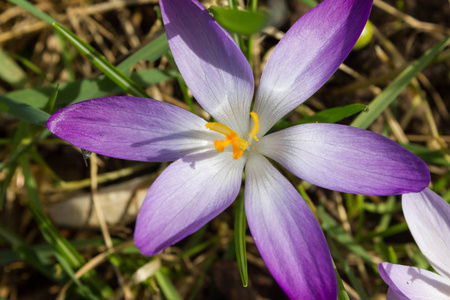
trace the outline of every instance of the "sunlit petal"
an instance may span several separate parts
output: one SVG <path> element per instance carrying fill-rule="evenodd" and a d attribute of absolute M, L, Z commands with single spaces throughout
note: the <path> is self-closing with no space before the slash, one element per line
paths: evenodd
<path fill-rule="evenodd" d="M 415 240 L 421 251 L 436 271 L 442 275 L 450 279 L 450 206 L 446 201 L 429 189 L 426 189 L 420 193 L 405 194 L 402 198 L 402 206 L 405 217 L 411 232 Z"/>
<path fill-rule="evenodd" d="M 295 126 L 266 136 L 259 143 L 258 150 L 263 154 L 277 161 L 298 177 L 316 185 L 330 189 L 345 192 L 374 195 L 387 195 L 418 192 L 427 187 L 430 181 L 430 175 L 426 164 L 419 158 L 394 142 L 382 136 L 372 132 L 348 126 L 333 124 L 314 123 Z"/>
<path fill-rule="evenodd" d="M 244 160 L 233 160 L 231 155 L 224 155 L 214 152 L 191 155 L 178 160 L 171 164 L 155 181 L 150 188 L 138 215 L 135 232 L 135 244 L 144 255 L 153 255 L 191 234 L 200 228 L 230 205 L 237 196 L 241 185 Z"/>
<path fill-rule="evenodd" d="M 326 241 L 320 227 L 310 209 L 293 186 L 261 155 L 253 154 L 249 158 L 246 168 L 245 199 L 245 207 L 250 229 L 256 244 L 266 264 L 274 277 L 286 293 L 293 299 L 336 299 L 337 295 L 336 279 L 330 255 Z"/>
<path fill-rule="evenodd" d="M 321 3 L 309 11 L 294 24 L 275 48 L 264 70 L 257 93 L 254 110 L 261 117 L 261 134 L 265 133 L 283 116 L 307 99 L 325 83 L 337 69 L 347 56 L 356 42 L 368 18 L 372 5 L 372 0 L 328 0 Z"/>
<path fill-rule="evenodd" d="M 172 161 L 189 154 L 212 149 L 215 135 L 205 128 L 206 122 L 201 118 L 181 108 L 165 103 L 151 99 L 132 97 L 104 97 L 80 102 L 69 106 L 58 111 L 51 116 L 47 124 L 48 128 L 57 136 L 82 149 L 116 158 L 141 161 Z"/>
<path fill-rule="evenodd" d="M 194 0 L 161 0 L 160 3 L 162 15 L 170 47 L 177 65 L 185 81 L 200 105 L 217 120 L 231 128 L 240 135 L 247 133 L 249 122 L 249 112 L 254 90 L 254 82 L 252 70 L 242 52 L 228 33 L 219 26 L 204 7 Z"/>
<path fill-rule="evenodd" d="M 449 300 L 450 290 L 450 280 L 429 271 L 417 268 L 387 263 L 382 263 L 377 266 L 380 274 L 383 279 L 397 296 L 399 298 L 403 300 L 412 299 L 422 299 L 445 300 Z"/>

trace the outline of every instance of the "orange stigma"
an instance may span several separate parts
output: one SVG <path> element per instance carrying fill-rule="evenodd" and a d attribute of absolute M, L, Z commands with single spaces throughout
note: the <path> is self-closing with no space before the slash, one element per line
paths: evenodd
<path fill-rule="evenodd" d="M 225 125 L 217 122 L 208 122 L 205 126 L 209 129 L 220 133 L 226 136 L 224 140 L 215 140 L 214 145 L 217 151 L 221 153 L 225 150 L 225 148 L 231 144 L 233 152 L 233 159 L 239 159 L 243 154 L 246 148 L 250 144 L 245 139 L 240 138 L 238 134 Z M 248 137 L 252 136 L 257 142 L 258 140 L 256 134 L 259 129 L 259 123 L 257 114 L 254 111 L 249 114 L 253 117 L 254 125 L 248 136 Z"/>

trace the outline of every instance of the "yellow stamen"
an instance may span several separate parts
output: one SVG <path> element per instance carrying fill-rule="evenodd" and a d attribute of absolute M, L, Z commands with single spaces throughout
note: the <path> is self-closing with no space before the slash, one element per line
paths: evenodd
<path fill-rule="evenodd" d="M 231 144 L 233 151 L 233 158 L 237 160 L 241 157 L 247 146 L 248 142 L 241 138 L 240 138 L 238 134 L 225 125 L 217 122 L 208 122 L 205 126 L 209 129 L 220 133 L 225 135 L 225 140 L 215 140 L 214 145 L 218 152 L 223 152 L 226 147 Z"/>
<path fill-rule="evenodd" d="M 245 139 L 240 138 L 238 134 L 225 125 L 217 122 L 208 122 L 205 126 L 209 129 L 220 133 L 226 136 L 224 140 L 215 140 L 214 146 L 218 152 L 222 153 L 225 149 L 225 148 L 231 144 L 233 152 L 233 159 L 239 159 L 243 154 L 246 148 L 250 144 Z M 256 135 L 259 129 L 259 122 L 257 114 L 254 112 L 249 113 L 253 119 L 254 125 L 248 136 L 252 136 L 257 142 L 258 140 Z"/>
<path fill-rule="evenodd" d="M 250 136 L 251 134 L 255 140 L 258 141 L 259 141 L 256 135 L 259 130 L 259 124 L 258 115 L 254 112 L 250 112 L 251 117 L 253 118 L 254 124 L 254 125 L 252 129 L 248 135 L 249 138 Z"/>

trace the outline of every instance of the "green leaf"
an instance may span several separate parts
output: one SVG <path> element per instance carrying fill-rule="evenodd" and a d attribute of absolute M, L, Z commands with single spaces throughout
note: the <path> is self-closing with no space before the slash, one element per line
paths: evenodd
<path fill-rule="evenodd" d="M 215 19 L 222 27 L 231 32 L 247 35 L 251 35 L 261 31 L 269 22 L 269 15 L 265 12 L 260 10 L 252 12 L 248 11 L 240 10 L 227 7 L 221 7 L 213 6 L 208 9 L 213 15 Z"/>
<path fill-rule="evenodd" d="M 404 70 L 400 74 L 397 78 L 378 95 L 368 106 L 369 111 L 361 114 L 350 125 L 364 129 L 368 128 L 377 117 L 393 102 L 402 91 L 420 71 L 424 68 L 446 47 L 450 40 L 449 36 L 432 48 L 417 60 L 411 64 Z"/>
<path fill-rule="evenodd" d="M 22 88 L 25 84 L 27 80 L 27 76 L 20 66 L 4 51 L 0 47 L 0 66 L 2 66 L 0 69 L 0 78 L 15 88 Z"/>
<path fill-rule="evenodd" d="M 355 103 L 357 104 L 352 104 L 340 107 L 333 108 L 321 111 L 311 116 L 306 117 L 294 123 L 281 119 L 281 120 L 277 122 L 276 127 L 278 129 L 282 129 L 290 127 L 294 125 L 309 123 L 335 123 L 340 121 L 357 113 L 366 110 L 367 106 L 363 104 Z"/>
<path fill-rule="evenodd" d="M 60 107 L 68 104 L 99 97 L 109 94 L 119 93 L 121 91 L 119 87 L 107 77 L 102 76 L 101 78 L 80 80 L 72 82 L 59 84 L 58 97 L 55 104 L 56 107 Z M 56 88 L 56 84 L 50 86 L 14 91 L 7 94 L 5 96 L 18 102 L 25 103 L 33 107 L 44 108 L 49 99 Z M 167 72 L 156 69 L 150 69 L 131 74 L 131 77 L 135 82 L 141 85 L 150 85 L 174 78 L 176 76 L 176 72 Z"/>
<path fill-rule="evenodd" d="M 302 2 L 311 8 L 319 4 L 317 2 L 316 0 L 300 0 L 298 1 Z"/>
<path fill-rule="evenodd" d="M 366 109 L 366 105 L 357 103 L 356 104 L 352 104 L 340 107 L 333 108 L 321 111 L 309 117 L 303 118 L 295 124 L 314 123 L 335 123 L 343 119 L 351 116 Z"/>
<path fill-rule="evenodd" d="M 4 96 L 0 96 L 0 110 L 8 113 L 15 117 L 24 121 L 46 127 L 46 123 L 50 116 L 49 114 L 39 109 L 29 105 L 15 101 Z"/>
<path fill-rule="evenodd" d="M 239 197 L 237 201 L 235 214 L 234 231 L 235 248 L 236 256 L 237 261 L 242 282 L 244 287 L 248 286 L 248 276 L 247 265 L 246 246 L 245 238 L 246 230 L 246 219 L 244 201 L 244 197 Z"/>
<path fill-rule="evenodd" d="M 84 55 L 98 68 L 109 78 L 113 81 L 126 92 L 135 96 L 149 98 L 146 92 L 140 86 L 118 69 L 109 62 L 99 53 L 92 47 L 84 42 L 80 39 L 73 33 L 58 23 L 54 22 L 53 25 L 55 29 L 59 32 L 67 39 Z"/>

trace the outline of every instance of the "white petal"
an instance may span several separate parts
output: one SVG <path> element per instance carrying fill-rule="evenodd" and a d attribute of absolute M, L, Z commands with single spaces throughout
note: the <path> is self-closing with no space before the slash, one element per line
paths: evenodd
<path fill-rule="evenodd" d="M 435 270 L 444 276 L 450 279 L 450 205 L 435 193 L 428 189 L 418 193 L 414 193 L 403 195 L 402 200 L 403 211 L 410 230 L 414 238 L 420 249 Z"/>

